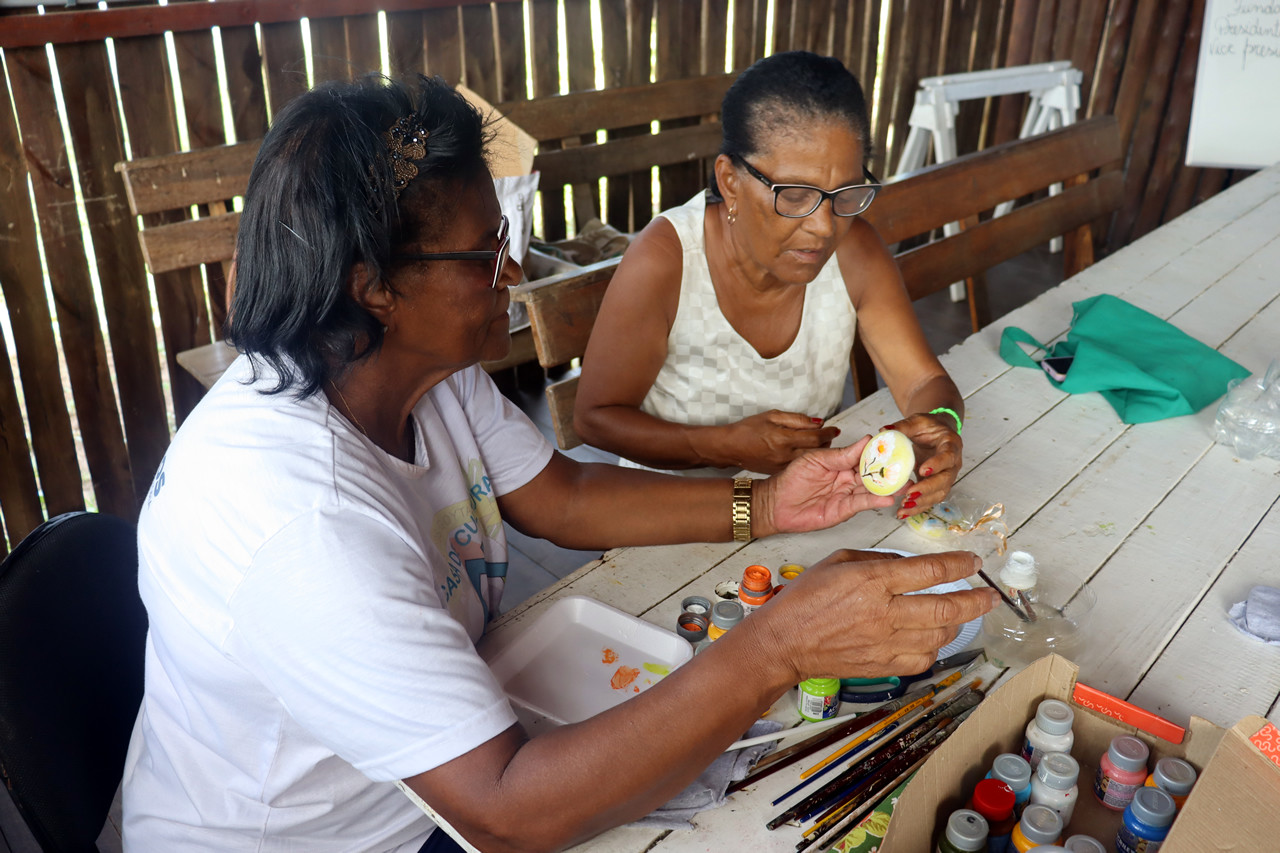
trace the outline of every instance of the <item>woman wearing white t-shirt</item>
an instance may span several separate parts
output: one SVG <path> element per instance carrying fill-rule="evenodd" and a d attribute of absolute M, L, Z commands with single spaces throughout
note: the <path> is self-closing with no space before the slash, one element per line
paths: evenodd
<path fill-rule="evenodd" d="M 150 617 L 144 695 L 124 779 L 124 843 L 130 850 L 446 850 L 451 843 L 392 783 L 401 779 L 483 851 L 557 849 L 643 815 L 681 790 L 787 689 L 816 674 L 868 675 L 923 670 L 958 628 L 994 605 L 989 591 L 904 597 L 901 593 L 970 575 L 976 558 L 956 553 L 896 561 L 841 551 L 804 575 L 785 595 L 648 691 L 600 716 L 529 739 L 474 645 L 499 603 L 508 557 L 502 522 L 574 549 L 703 540 L 817 529 L 890 501 L 866 494 L 853 470 L 861 445 L 814 454 L 753 487 L 748 530 L 732 530 L 733 484 L 577 463 L 555 452 L 476 365 L 507 354 L 507 288 L 520 279 L 483 155 L 485 132 L 477 112 L 439 79 L 406 86 L 375 78 L 317 87 L 280 111 L 254 165 L 240 222 L 230 337 L 244 353 L 185 421 L 155 478 L 139 523 L 139 586 Z"/>
<path fill-rule="evenodd" d="M 583 441 L 647 466 L 698 474 L 721 469 L 776 473 L 801 454 L 830 444 L 839 431 L 824 422 L 839 409 L 852 358 L 855 327 L 904 417 L 894 425 L 918 445 L 918 483 L 904 495 L 899 517 L 917 514 L 945 497 L 961 468 L 963 399 L 925 340 L 895 262 L 874 228 L 857 215 L 872 203 L 879 185 L 866 169 L 871 143 L 867 104 L 857 79 L 835 58 L 795 50 L 766 57 L 743 72 L 725 94 L 721 111 L 722 145 L 707 192 L 654 218 L 627 250 L 604 298 L 584 359 L 575 408 L 574 428 Z"/>

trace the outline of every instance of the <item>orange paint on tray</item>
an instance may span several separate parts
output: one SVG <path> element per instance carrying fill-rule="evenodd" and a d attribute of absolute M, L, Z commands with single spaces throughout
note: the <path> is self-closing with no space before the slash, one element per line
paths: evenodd
<path fill-rule="evenodd" d="M 634 680 L 638 677 L 640 670 L 636 668 L 628 667 L 624 665 L 618 668 L 611 679 L 611 685 L 613 689 L 618 690 L 623 689 L 631 685 Z"/>
<path fill-rule="evenodd" d="M 605 647 L 602 651 L 602 662 L 605 664 L 610 664 L 616 662 L 619 656 L 614 650 Z"/>

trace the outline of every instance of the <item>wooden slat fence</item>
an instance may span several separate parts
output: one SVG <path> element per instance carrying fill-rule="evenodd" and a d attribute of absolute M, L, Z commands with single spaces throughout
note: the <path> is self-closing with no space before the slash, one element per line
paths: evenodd
<path fill-rule="evenodd" d="M 1123 245 L 1239 179 L 1243 173 L 1185 168 L 1182 163 L 1205 0 L 594 0 L 571 0 L 290 0 L 172 0 L 90 9 L 5 10 L 0 16 L 0 42 L 8 84 L 0 110 L 0 321 L 0 470 L 0 556 L 45 517 L 88 505 L 134 518 L 172 433 L 201 396 L 200 386 L 175 364 L 176 352 L 213 340 L 226 312 L 220 266 L 148 276 L 114 163 L 132 158 L 260 138 L 275 111 L 315 80 L 382 70 L 432 73 L 466 85 L 505 109 L 539 137 L 545 168 L 541 197 L 543 237 L 558 238 L 591 214 L 629 231 L 645 225 L 656 206 L 680 203 L 704 186 L 707 159 L 660 168 L 655 199 L 653 176 L 594 146 L 598 132 L 643 146 L 653 120 L 681 128 L 678 138 L 715 140 L 718 97 L 734 73 L 769 52 L 799 48 L 837 55 L 861 78 L 873 105 L 873 172 L 894 172 L 920 77 L 1067 58 L 1084 72 L 1084 115 L 1116 114 L 1126 154 L 1124 206 L 1099 229 L 1102 250 Z M 995 103 L 965 102 L 958 120 L 959 151 L 973 151 L 1016 136 L 1025 99 L 1010 96 Z M 663 82 L 706 77 L 708 96 L 694 111 L 663 109 Z M 599 101 L 586 122 L 565 119 L 576 93 L 620 87 L 619 102 L 604 122 Z M 53 105 L 65 104 L 65 125 Z"/>

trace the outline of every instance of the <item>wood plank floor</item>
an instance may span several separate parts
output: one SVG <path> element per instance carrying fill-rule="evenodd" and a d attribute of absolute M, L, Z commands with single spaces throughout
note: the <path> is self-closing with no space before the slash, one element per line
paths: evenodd
<path fill-rule="evenodd" d="M 509 566 L 502 610 L 508 610 L 600 554 L 594 552 L 562 549 L 544 540 L 528 537 L 508 526 Z M 1000 318 L 1062 281 L 1061 254 L 1051 254 L 1046 246 L 1024 254 L 989 271 L 987 281 L 992 317 Z M 951 302 L 947 290 L 915 302 L 916 312 L 933 350 L 941 355 L 971 333 L 967 302 Z M 532 380 L 523 371 L 518 385 L 507 377 L 500 384 L 506 394 L 528 415 L 551 442 L 555 441 L 542 387 L 535 375 Z M 582 461 L 616 462 L 617 457 L 582 445 L 566 454 Z M 843 409 L 854 401 L 851 383 L 847 381 Z"/>

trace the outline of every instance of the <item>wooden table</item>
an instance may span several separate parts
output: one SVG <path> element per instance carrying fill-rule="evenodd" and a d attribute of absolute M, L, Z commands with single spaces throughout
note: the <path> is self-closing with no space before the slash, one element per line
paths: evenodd
<path fill-rule="evenodd" d="M 1244 462 L 1212 439 L 1215 405 L 1191 416 L 1127 427 L 1098 394 L 1064 395 L 1037 370 L 1010 367 L 997 355 L 1001 329 L 1016 324 L 1046 343 L 1066 334 L 1074 302 L 1101 293 L 1116 294 L 1169 321 L 1258 373 L 1280 352 L 1280 164 L 1260 172 L 1089 268 L 956 346 L 941 358 L 966 399 L 965 468 L 955 493 L 1006 505 L 1011 547 L 1031 551 L 1046 567 L 1061 566 L 1086 579 L 1097 596 L 1092 633 L 1078 657 L 1082 681 L 1184 724 L 1193 713 L 1227 727 L 1246 714 L 1261 714 L 1280 724 L 1280 649 L 1245 636 L 1228 623 L 1226 612 L 1256 584 L 1280 585 L 1280 460 L 1262 457 Z M 748 543 L 615 549 L 501 618 L 486 642 L 498 648 L 554 600 L 571 593 L 590 596 L 672 629 L 681 598 L 692 593 L 709 594 L 717 581 L 740 577 L 744 566 L 814 562 L 838 547 L 889 547 L 918 552 L 925 541 L 886 512 L 862 514 L 830 531 L 767 538 Z M 580 847 L 592 851 L 789 850 L 800 835 L 794 827 L 766 834 L 762 822 L 778 810 L 768 802 L 796 779 L 786 771 L 699 817 L 692 833 L 619 828 Z M 899 412 L 883 389 L 833 419 L 848 442 L 895 419 Z"/>

